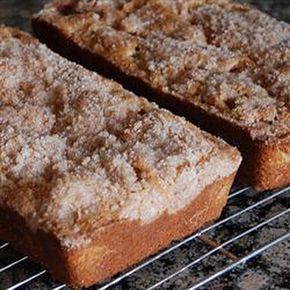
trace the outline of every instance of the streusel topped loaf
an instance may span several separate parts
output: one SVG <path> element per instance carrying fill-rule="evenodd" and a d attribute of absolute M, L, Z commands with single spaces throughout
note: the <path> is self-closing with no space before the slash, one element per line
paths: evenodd
<path fill-rule="evenodd" d="M 287 39 L 290 35 L 290 25 L 280 22 L 248 6 L 235 4 L 228 1 L 188 1 L 168 0 L 80 1 L 56 1 L 46 6 L 34 19 L 34 26 L 37 35 L 54 49 L 69 57 L 116 79 L 138 93 L 145 93 L 150 98 L 153 94 L 156 101 L 188 117 L 203 128 L 221 136 L 233 144 L 238 145 L 245 157 L 244 168 L 252 185 L 260 190 L 284 185 L 290 182 L 289 144 L 290 140 L 289 81 L 289 56 L 287 52 Z"/>
<path fill-rule="evenodd" d="M 278 96 L 270 94 L 250 77 L 248 71 L 255 65 L 249 57 L 240 52 L 234 52 L 224 47 L 218 47 L 208 44 L 202 31 L 196 26 L 192 26 L 177 17 L 159 1 L 153 1 L 133 0 L 121 5 L 118 1 L 108 4 L 102 1 L 74 1 L 72 8 L 53 6 L 49 5 L 43 16 L 55 24 L 60 26 L 63 32 L 82 47 L 105 57 L 128 74 L 141 79 L 148 84 L 164 93 L 173 95 L 180 99 L 197 105 L 208 111 L 234 123 L 250 132 L 253 138 L 261 138 L 266 139 L 274 134 L 278 137 L 290 132 L 289 118 L 285 116 L 285 103 L 279 101 Z M 115 10 L 112 18 L 112 4 Z"/>
<path fill-rule="evenodd" d="M 1 210 L 0 237 L 11 241 L 17 247 L 45 265 L 59 278 L 75 285 L 87 285 L 110 275 L 137 261 L 173 240 L 186 234 L 219 215 L 225 202 L 228 191 L 241 160 L 239 152 L 221 140 L 211 136 L 183 119 L 125 90 L 119 85 L 64 59 L 51 51 L 28 34 L 10 28 L 0 27 L 0 36 L 0 206 Z M 171 217 L 176 219 L 185 208 L 192 219 L 183 229 L 182 224 L 174 226 L 159 240 L 156 232 L 156 243 L 148 246 L 135 235 L 134 229 L 149 234 L 152 226 L 169 226 Z M 119 260 L 113 257 L 123 254 L 123 249 L 110 244 L 111 234 L 106 235 L 113 226 L 119 239 L 113 238 L 114 243 L 120 242 L 126 249 L 129 258 Z M 53 256 L 48 258 L 51 243 L 40 239 L 39 232 L 53 237 L 58 247 Z M 130 229 L 136 247 L 131 250 L 126 241 L 128 232 L 117 228 L 120 223 Z M 18 229 L 22 222 L 27 231 L 22 240 L 17 239 Z M 5 221 L 9 216 L 12 224 L 16 217 L 22 221 L 11 228 Z M 211 197 L 204 201 L 204 193 L 211 188 Z M 103 266 L 99 268 L 91 266 L 98 261 Z M 169 224 L 159 222 L 167 216 Z M 113 259 L 109 264 L 100 258 Z M 97 236 L 104 242 L 96 242 Z M 189 210 L 189 204 L 195 209 Z"/>

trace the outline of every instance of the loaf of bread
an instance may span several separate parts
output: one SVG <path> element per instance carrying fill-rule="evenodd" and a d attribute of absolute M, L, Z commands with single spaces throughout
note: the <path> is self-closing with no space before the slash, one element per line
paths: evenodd
<path fill-rule="evenodd" d="M 184 237 L 220 215 L 241 160 L 239 152 L 221 140 L 202 131 L 190 123 L 127 91 L 118 84 L 72 63 L 49 50 L 30 35 L 11 28 L 0 26 L 0 239 L 8 241 L 17 249 L 41 264 L 58 279 L 74 286 L 87 286 L 111 276 L 167 245 L 173 240 Z"/>
<path fill-rule="evenodd" d="M 50 3 L 33 18 L 33 25 L 37 36 L 50 47 L 63 55 L 105 75 L 113 78 L 138 94 L 143 95 L 178 114 L 185 116 L 203 129 L 222 137 L 227 141 L 239 148 L 243 156 L 241 176 L 257 189 L 262 190 L 283 186 L 290 183 L 290 76 L 289 71 L 290 53 L 290 26 L 246 5 L 234 4 L 226 0 L 191 0 L 187 1 L 171 0 L 126 0 L 98 1 L 69 0 Z"/>

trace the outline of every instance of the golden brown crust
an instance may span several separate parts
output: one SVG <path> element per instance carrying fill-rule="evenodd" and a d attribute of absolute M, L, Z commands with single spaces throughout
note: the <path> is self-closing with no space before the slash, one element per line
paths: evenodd
<path fill-rule="evenodd" d="M 111 76 L 139 94 L 154 97 L 155 101 L 194 121 L 203 128 L 222 137 L 242 150 L 244 156 L 246 172 L 250 172 L 249 178 L 254 186 L 261 180 L 257 188 L 266 189 L 284 185 L 290 182 L 288 175 L 283 174 L 289 167 L 289 161 L 285 157 L 283 166 L 275 166 L 275 160 L 270 168 L 264 162 L 270 158 L 262 155 L 275 150 L 279 151 L 279 146 L 289 134 L 290 123 L 289 100 L 289 79 L 287 64 L 281 62 L 281 49 L 287 50 L 287 45 L 276 49 L 275 64 L 269 66 L 272 53 L 264 49 L 267 43 L 258 43 L 253 30 L 259 30 L 264 24 L 277 31 L 277 37 L 270 44 L 276 44 L 288 37 L 289 25 L 277 21 L 247 6 L 242 6 L 223 1 L 214 4 L 210 1 L 146 1 L 137 0 L 133 1 L 124 1 L 124 5 L 104 7 L 102 1 L 95 1 L 92 9 L 83 1 L 76 1 L 80 18 L 72 8 L 65 17 L 53 3 L 34 18 L 34 27 L 39 38 L 64 55 L 105 74 Z M 179 19 L 162 4 L 174 2 L 181 9 L 180 5 L 187 5 L 188 13 L 202 13 L 211 9 L 220 11 L 213 15 L 214 20 L 229 16 L 229 21 L 241 28 L 235 37 L 239 40 L 238 36 L 243 37 L 242 32 L 244 27 L 248 50 L 242 49 L 240 43 L 232 52 L 224 46 L 220 48 L 204 43 L 200 45 L 201 38 L 194 36 L 188 37 L 188 31 L 205 25 L 202 21 L 192 25 Z M 251 42 L 263 49 L 260 63 L 249 53 L 256 48 L 250 47 Z M 175 23 L 175 28 L 162 25 L 161 18 L 163 13 Z M 151 6 L 160 7 L 149 22 L 150 16 L 145 13 Z M 252 27 L 251 22 L 256 17 L 260 18 L 257 26 Z M 147 23 L 154 23 L 154 27 L 158 27 L 158 33 L 150 28 Z M 271 142 L 272 146 L 271 151 L 261 149 Z M 215 32 L 218 37 L 227 40 L 228 36 Z M 218 45 L 207 37 L 205 41 Z M 284 53 L 287 62 L 290 54 Z M 278 74 L 282 67 L 283 75 Z M 268 176 L 279 176 L 274 179 Z M 108 12 L 109 17 L 103 17 Z M 204 17 L 204 23 L 209 18 Z M 222 128 L 217 128 L 217 122 Z"/>
<path fill-rule="evenodd" d="M 1 207 L 0 216 L 0 233 L 1 239 L 7 240 L 16 248 L 20 251 L 28 255 L 37 262 L 45 266 L 51 274 L 59 280 L 74 286 L 87 286 L 111 276 L 138 262 L 166 246 L 172 241 L 182 238 L 192 233 L 205 224 L 219 217 L 222 209 L 226 202 L 228 193 L 232 183 L 234 175 L 227 177 L 215 182 L 209 186 L 193 201 L 185 208 L 175 214 L 165 214 L 153 222 L 146 225 L 142 225 L 137 221 L 124 221 L 111 224 L 100 230 L 93 240 L 91 244 L 83 248 L 68 251 L 63 249 L 55 238 L 41 231 L 33 232 L 29 229 L 23 220 L 14 212 Z M 151 238 L 154 233 L 154 239 Z"/>

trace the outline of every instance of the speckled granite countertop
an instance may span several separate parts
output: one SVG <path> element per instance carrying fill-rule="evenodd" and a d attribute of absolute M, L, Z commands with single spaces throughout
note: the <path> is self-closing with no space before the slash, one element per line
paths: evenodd
<path fill-rule="evenodd" d="M 236 257 L 241 257 L 275 239 L 290 232 L 290 189 L 275 198 L 271 198 L 272 192 L 257 193 L 248 190 L 230 199 L 221 219 L 224 219 L 237 212 L 266 198 L 268 201 L 253 209 L 206 233 L 206 238 L 222 243 L 230 239 L 268 219 L 277 216 L 271 223 L 258 229 L 226 247 L 231 256 L 217 252 L 209 256 L 200 263 L 197 263 L 162 285 L 159 289 L 188 289 L 200 278 L 208 276 L 235 261 Z M 290 289 L 290 241 L 289 239 L 278 244 L 260 255 L 209 283 L 200 289 L 244 289 L 248 290 L 267 289 Z M 168 254 L 158 261 L 144 268 L 115 286 L 111 289 L 144 289 L 163 279 L 212 249 L 199 239 L 195 239 L 189 243 Z M 31 31 L 29 19 L 31 14 L 39 10 L 46 0 L 0 0 L 0 22 L 12 26 Z M 5 250 L 0 248 L 0 289 L 5 289 L 20 281 L 39 272 L 40 268 L 27 259 L 16 266 L 1 273 L 1 268 L 22 256 L 6 246 Z M 242 0 L 238 2 L 247 2 L 252 4 L 280 19 L 290 22 L 290 0 Z M 22 289 L 51 289 L 59 285 L 58 281 L 53 281 L 49 275 L 45 273 Z M 278 216 L 284 212 L 284 216 Z"/>

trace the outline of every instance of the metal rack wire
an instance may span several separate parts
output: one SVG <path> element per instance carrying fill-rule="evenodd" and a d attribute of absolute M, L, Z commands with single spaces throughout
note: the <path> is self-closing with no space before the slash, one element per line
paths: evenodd
<path fill-rule="evenodd" d="M 153 256 L 136 266 L 106 282 L 93 287 L 93 289 L 110 289 L 117 286 L 122 288 L 122 283 L 129 285 L 135 281 L 139 281 L 141 277 L 146 277 L 145 289 L 163 289 L 173 285 L 178 277 L 190 275 L 188 271 L 198 266 L 203 267 L 206 260 L 216 255 L 220 255 L 223 265 L 217 264 L 208 274 L 204 271 L 202 276 L 191 279 L 187 289 L 196 289 L 208 283 L 229 271 L 243 265 L 249 260 L 253 258 L 283 241 L 290 239 L 290 231 L 288 227 L 284 227 L 281 233 L 276 236 L 271 236 L 268 241 L 263 241 L 259 245 L 256 241 L 253 248 L 249 246 L 245 239 L 251 239 L 261 231 L 270 227 L 283 219 L 289 222 L 290 218 L 290 208 L 289 203 L 283 201 L 283 207 L 277 209 L 276 203 L 281 204 L 281 198 L 286 198 L 289 202 L 290 192 L 290 187 L 274 191 L 259 193 L 254 192 L 251 188 L 247 187 L 233 190 L 229 197 L 228 204 L 220 220 L 181 241 L 174 243 L 166 249 Z M 34 289 L 33 283 L 37 283 L 46 275 L 47 277 L 41 283 L 48 289 L 58 290 L 67 288 L 67 286 L 54 281 L 46 282 L 51 279 L 45 270 L 37 268 L 34 273 L 30 274 L 19 281 L 10 285 L 5 288 L 10 290 L 24 288 Z M 30 262 L 27 256 L 19 256 L 4 263 L 1 258 L 9 248 L 9 244 L 4 242 L 0 243 L 0 280 L 6 275 L 13 274 L 15 267 L 26 268 L 30 266 L 24 264 Z M 185 252 L 191 253 L 197 247 L 199 242 L 199 248 L 194 258 L 191 257 L 180 265 L 175 265 L 167 272 L 163 275 L 153 275 L 154 279 L 148 278 L 150 274 L 154 273 L 154 264 L 166 265 L 166 257 L 175 257 L 180 256 L 181 249 L 185 247 Z M 243 219 L 252 220 L 244 224 Z M 238 249 L 236 254 L 233 248 Z M 276 210 L 269 210 L 269 207 L 273 208 Z M 142 270 L 146 273 L 142 276 Z M 131 288 L 139 288 L 136 285 Z M 243 225 L 240 229 L 238 224 Z M 260 213 L 264 210 L 264 214 Z M 234 227 L 235 230 L 230 230 Z"/>

